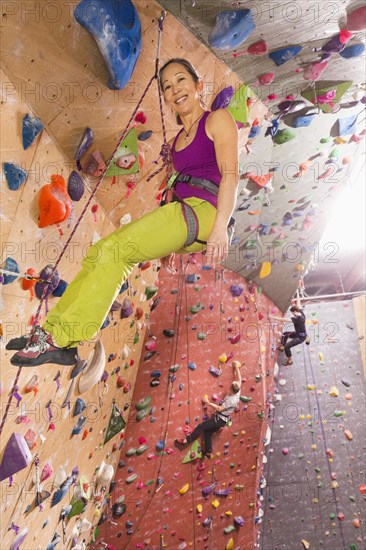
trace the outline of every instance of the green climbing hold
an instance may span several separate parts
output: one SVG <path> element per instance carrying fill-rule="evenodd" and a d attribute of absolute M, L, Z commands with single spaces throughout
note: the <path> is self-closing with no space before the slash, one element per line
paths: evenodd
<path fill-rule="evenodd" d="M 334 520 L 335 518 L 335 513 L 330 513 L 329 516 L 331 520 Z"/>
<path fill-rule="evenodd" d="M 320 473 L 321 471 L 321 469 L 317 467 L 314 468 L 314 469 L 316 473 Z"/>
<path fill-rule="evenodd" d="M 300 459 L 304 458 L 304 454 L 302 453 L 301 452 L 298 456 L 299 460 Z"/>
<path fill-rule="evenodd" d="M 355 497 L 353 496 L 349 496 L 349 500 L 352 502 L 355 502 Z"/>
<path fill-rule="evenodd" d="M 345 411 L 335 410 L 334 413 L 333 413 L 335 417 L 339 417 L 343 416 L 344 412 Z"/>
<path fill-rule="evenodd" d="M 136 416 L 136 420 L 139 421 L 140 421 L 149 414 L 149 409 L 147 408 L 140 410 Z"/>
<path fill-rule="evenodd" d="M 190 308 L 190 312 L 193 314 L 197 314 L 202 309 L 202 305 L 199 301 L 195 306 L 191 306 Z"/>
<path fill-rule="evenodd" d="M 235 463 L 230 463 L 230 467 L 232 470 L 235 466 Z"/>
<path fill-rule="evenodd" d="M 257 413 L 258 418 L 262 418 L 263 420 L 264 416 L 264 412 L 262 411 L 259 413 Z"/>
<path fill-rule="evenodd" d="M 169 372 L 171 373 L 175 373 L 179 370 L 180 366 L 176 364 L 174 365 L 169 368 Z"/>
<path fill-rule="evenodd" d="M 207 333 L 202 332 L 198 332 L 197 335 L 198 340 L 202 341 L 205 340 L 207 335 L 205 334 Z"/>
<path fill-rule="evenodd" d="M 137 474 L 133 474 L 126 479 L 126 484 L 130 484 L 137 479 Z"/>
<path fill-rule="evenodd" d="M 202 458 L 202 453 L 200 449 L 200 444 L 198 440 L 195 440 L 190 447 L 190 448 L 184 457 L 182 463 L 185 464 L 197 459 L 198 458 Z"/>
<path fill-rule="evenodd" d="M 134 337 L 133 344 L 136 345 L 139 341 L 139 333 L 137 330 Z"/>
<path fill-rule="evenodd" d="M 140 455 L 144 453 L 148 448 L 149 447 L 145 444 L 143 445 L 142 445 L 136 449 L 136 455 Z"/>
<path fill-rule="evenodd" d="M 143 398 L 136 403 L 136 408 L 139 412 L 140 411 L 143 409 L 144 409 L 150 405 L 151 401 L 151 397 L 147 396 Z"/>
<path fill-rule="evenodd" d="M 333 140 L 332 139 L 329 135 L 328 137 L 325 137 L 320 139 L 320 143 L 325 144 L 323 143 L 328 143 Z"/>
<path fill-rule="evenodd" d="M 128 457 L 132 456 L 136 454 L 136 448 L 131 448 L 127 450 L 125 454 L 126 454 L 127 458 Z"/>
<path fill-rule="evenodd" d="M 295 134 L 288 129 L 284 129 L 282 130 L 278 130 L 274 137 L 273 138 L 273 142 L 276 144 L 280 145 L 288 142 L 294 139 L 295 139 Z"/>
<path fill-rule="evenodd" d="M 352 543 L 351 545 L 350 543 L 350 550 L 357 550 L 357 549 L 356 545 Z"/>
<path fill-rule="evenodd" d="M 225 528 L 224 527 L 224 531 L 223 529 L 224 534 L 228 534 L 236 530 L 235 526 L 231 525 L 232 526 L 229 526 Z"/>
<path fill-rule="evenodd" d="M 145 290 L 145 293 L 147 297 L 147 300 L 150 300 L 158 291 L 158 287 L 157 287 L 154 285 L 148 285 Z"/>
<path fill-rule="evenodd" d="M 256 382 L 260 382 L 262 379 L 262 375 L 260 374 L 255 376 L 255 380 Z"/>
<path fill-rule="evenodd" d="M 251 401 L 252 399 L 252 397 L 242 396 L 240 396 L 240 401 L 245 402 L 243 403 L 247 403 Z"/>

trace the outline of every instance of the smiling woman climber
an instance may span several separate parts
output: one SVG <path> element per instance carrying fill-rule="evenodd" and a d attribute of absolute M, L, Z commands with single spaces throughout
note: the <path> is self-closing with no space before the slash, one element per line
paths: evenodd
<path fill-rule="evenodd" d="M 228 252 L 229 236 L 233 221 L 231 217 L 235 204 L 238 180 L 238 135 L 235 121 L 227 110 L 221 109 L 211 112 L 204 109 L 201 99 L 203 83 L 192 65 L 187 60 L 176 58 L 169 61 L 160 69 L 159 78 L 166 105 L 178 116 L 183 127 L 169 144 L 171 151 L 171 175 L 167 184 L 166 200 L 162 206 L 114 232 L 90 247 L 82 263 L 82 269 L 68 287 L 56 306 L 50 310 L 42 327 L 35 327 L 31 340 L 26 335 L 9 341 L 5 348 L 18 351 L 11 359 L 11 364 L 19 366 L 36 366 L 47 363 L 63 365 L 73 365 L 78 361 L 77 344 L 90 339 L 98 332 L 106 317 L 124 282 L 137 263 L 160 258 L 167 269 L 174 270 L 173 263 L 174 253 L 185 254 L 206 250 L 208 264 L 215 265 L 224 260 Z"/>

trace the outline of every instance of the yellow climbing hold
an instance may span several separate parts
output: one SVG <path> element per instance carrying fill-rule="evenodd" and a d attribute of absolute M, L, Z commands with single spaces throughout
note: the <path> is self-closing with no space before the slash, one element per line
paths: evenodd
<path fill-rule="evenodd" d="M 232 516 L 232 512 L 231 511 L 227 511 L 226 510 L 225 515 L 229 517 Z"/>
<path fill-rule="evenodd" d="M 230 550 L 232 549 L 234 545 L 234 541 L 233 538 L 230 538 L 230 539 L 227 544 L 226 547 L 226 549 L 224 550 Z"/>
<path fill-rule="evenodd" d="M 226 353 L 224 353 L 219 356 L 219 363 L 223 364 L 227 362 L 227 357 Z"/>
<path fill-rule="evenodd" d="M 316 450 L 317 449 L 317 445 L 316 444 L 312 444 L 311 447 L 312 450 Z"/>
<path fill-rule="evenodd" d="M 259 275 L 260 280 L 261 279 L 266 277 L 270 274 L 271 270 L 271 262 L 267 261 L 266 261 L 262 263 Z"/>
<path fill-rule="evenodd" d="M 202 513 L 203 508 L 201 504 L 198 504 L 196 507 L 197 513 Z"/>
<path fill-rule="evenodd" d="M 220 502 L 217 500 L 219 499 L 215 499 L 212 503 L 212 505 L 215 509 L 219 507 L 218 506 L 220 505 Z"/>
<path fill-rule="evenodd" d="M 189 484 L 188 483 L 184 485 L 179 491 L 181 495 L 185 494 L 187 492 L 189 488 Z"/>
<path fill-rule="evenodd" d="M 308 390 L 315 390 L 316 388 L 316 386 L 312 384 L 308 384 L 307 387 Z"/>
<path fill-rule="evenodd" d="M 303 545 L 305 549 L 305 550 L 309 550 L 310 546 L 310 543 L 304 539 L 302 539 L 301 542 Z"/>
<path fill-rule="evenodd" d="M 302 420 L 306 419 L 305 418 L 305 415 L 301 414 L 303 415 L 300 415 L 299 419 Z"/>
<path fill-rule="evenodd" d="M 320 352 L 318 353 L 319 359 L 322 363 L 324 360 L 324 356 L 322 352 Z"/>
<path fill-rule="evenodd" d="M 339 391 L 336 386 L 332 386 L 329 391 L 329 395 L 331 396 L 338 397 L 339 395 Z"/>

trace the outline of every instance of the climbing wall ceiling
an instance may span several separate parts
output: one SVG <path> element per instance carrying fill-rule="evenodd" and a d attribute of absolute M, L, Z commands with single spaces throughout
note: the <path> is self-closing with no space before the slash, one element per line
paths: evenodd
<path fill-rule="evenodd" d="M 364 176 L 364 125 L 365 75 L 364 30 L 347 37 L 346 48 L 358 45 L 359 57 L 347 58 L 337 53 L 342 45 L 337 37 L 347 25 L 347 15 L 365 4 L 361 1 L 310 2 L 306 0 L 273 2 L 232 2 L 228 0 L 218 2 L 165 0 L 160 3 L 176 17 L 213 53 L 254 90 L 258 97 L 270 110 L 272 125 L 280 113 L 279 132 L 272 138 L 269 134 L 270 121 L 262 118 L 257 121 L 250 114 L 248 127 L 240 130 L 241 144 L 240 166 L 241 177 L 236 212 L 237 228 L 233 245 L 226 265 L 246 277 L 256 280 L 281 308 L 286 309 L 299 277 L 305 274 L 313 249 L 317 250 L 333 203 L 340 192 L 347 186 L 352 194 L 353 183 Z M 220 25 L 220 12 L 242 10 L 251 9 L 255 29 L 250 21 L 242 22 L 230 34 L 239 34 L 245 26 L 247 38 L 239 45 L 222 50 L 216 47 L 219 41 L 210 33 L 215 26 L 219 30 L 225 27 L 225 21 Z M 288 62 L 277 65 L 269 54 L 297 45 L 299 52 L 293 57 L 287 52 Z M 262 274 L 271 270 L 264 280 L 259 278 L 263 261 L 272 262 Z M 313 66 L 326 51 L 331 53 L 323 64 Z M 326 251 L 338 255 L 337 243 L 333 243 Z M 311 103 L 317 95 L 319 110 Z M 364 23 L 364 14 L 359 16 L 360 28 Z M 199 65 L 204 81 L 206 76 Z M 265 177 L 252 179 L 251 175 Z M 336 94 L 336 100 L 328 99 Z"/>

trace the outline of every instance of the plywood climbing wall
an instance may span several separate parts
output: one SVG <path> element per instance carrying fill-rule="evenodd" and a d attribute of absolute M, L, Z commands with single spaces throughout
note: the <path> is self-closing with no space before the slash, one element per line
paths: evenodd
<path fill-rule="evenodd" d="M 217 550 L 224 549 L 231 539 L 235 548 L 254 548 L 256 544 L 256 530 L 262 519 L 263 466 L 266 461 L 269 439 L 268 423 L 272 414 L 272 389 L 275 341 L 267 321 L 267 311 L 278 311 L 258 287 L 244 283 L 240 277 L 226 270 L 215 272 L 195 260 L 191 264 L 183 263 L 179 278 L 161 274 L 159 281 L 159 306 L 153 311 L 137 379 L 114 488 L 94 548 L 144 548 L 190 548 Z M 218 403 L 227 393 L 233 378 L 231 362 L 234 358 L 242 363 L 242 385 L 240 405 L 232 416 L 232 424 L 216 433 L 213 438 L 213 459 L 201 460 L 196 447 L 178 451 L 174 445 L 174 438 L 183 438 L 186 429 L 193 429 L 197 423 L 212 413 L 212 409 L 202 407 L 202 399 L 205 394 Z M 125 504 L 124 512 L 118 519 L 114 513 L 118 502 Z M 220 364 L 219 358 L 224 355 L 227 360 Z"/>

